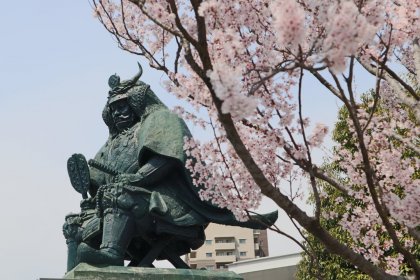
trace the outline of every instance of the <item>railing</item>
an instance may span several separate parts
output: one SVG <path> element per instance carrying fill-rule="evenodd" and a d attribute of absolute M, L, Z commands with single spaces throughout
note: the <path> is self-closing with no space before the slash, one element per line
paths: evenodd
<path fill-rule="evenodd" d="M 216 256 L 216 261 L 219 262 L 235 262 L 236 260 L 236 256 L 234 255 L 229 255 L 225 256 Z"/>
<path fill-rule="evenodd" d="M 235 250 L 236 246 L 237 245 L 233 242 L 229 243 L 215 243 L 215 246 L 214 246 L 216 250 Z"/>

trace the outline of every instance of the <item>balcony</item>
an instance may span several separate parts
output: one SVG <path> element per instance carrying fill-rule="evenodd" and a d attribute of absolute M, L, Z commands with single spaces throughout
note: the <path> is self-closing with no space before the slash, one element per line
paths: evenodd
<path fill-rule="evenodd" d="M 227 243 L 215 243 L 215 250 L 235 250 L 236 246 L 235 242 L 231 242 Z"/>
<path fill-rule="evenodd" d="M 236 261 L 236 256 L 234 255 L 227 255 L 223 256 L 216 256 L 216 262 L 225 263 L 231 263 Z"/>

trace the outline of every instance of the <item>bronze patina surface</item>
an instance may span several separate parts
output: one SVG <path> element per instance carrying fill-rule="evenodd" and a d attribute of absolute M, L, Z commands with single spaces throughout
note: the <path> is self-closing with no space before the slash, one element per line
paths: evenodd
<path fill-rule="evenodd" d="M 187 156 L 183 149 L 184 139 L 191 135 L 184 121 L 177 115 L 173 113 L 160 101 L 147 84 L 139 80 L 142 71 L 140 66 L 140 71 L 134 78 L 121 82 L 119 76 L 113 75 L 109 80 L 110 89 L 102 117 L 109 130 L 109 136 L 94 158 L 88 162 L 82 154 L 75 154 L 69 158 L 67 166 L 72 186 L 83 196 L 80 213 L 67 215 L 63 230 L 68 246 L 68 272 L 81 262 L 97 265 L 124 265 L 124 260 L 129 262 L 129 266 L 151 267 L 155 259 L 167 259 L 177 268 L 189 268 L 180 256 L 200 247 L 205 239 L 204 229 L 209 222 L 262 229 L 273 224 L 277 218 L 277 212 L 256 216 L 245 222 L 238 222 L 229 210 L 219 208 L 207 202 L 201 201 L 197 193 L 199 188 L 193 185 L 189 172 L 185 167 Z"/>

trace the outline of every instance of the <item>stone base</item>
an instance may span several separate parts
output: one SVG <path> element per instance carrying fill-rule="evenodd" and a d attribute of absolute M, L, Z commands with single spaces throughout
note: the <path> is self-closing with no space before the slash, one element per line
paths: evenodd
<path fill-rule="evenodd" d="M 151 280 L 229 280 L 243 280 L 243 278 L 235 273 L 230 271 L 205 270 L 187 269 L 150 268 L 130 267 L 111 266 L 103 267 L 97 267 L 82 263 L 67 273 L 64 277 L 64 279 L 75 280 L 136 280 L 144 279 Z"/>

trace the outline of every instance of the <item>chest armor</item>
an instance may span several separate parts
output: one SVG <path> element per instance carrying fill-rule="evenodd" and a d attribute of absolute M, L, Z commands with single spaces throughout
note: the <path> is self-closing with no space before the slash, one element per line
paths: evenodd
<path fill-rule="evenodd" d="M 139 123 L 134 126 L 126 131 L 122 132 L 112 139 L 108 140 L 104 148 L 101 153 L 100 157 L 102 162 L 113 169 L 122 173 L 136 173 L 139 168 L 138 161 L 138 157 L 140 149 L 138 142 L 137 135 L 139 127 Z M 107 175 L 105 178 L 106 183 L 110 183 L 112 180 L 112 176 Z"/>

